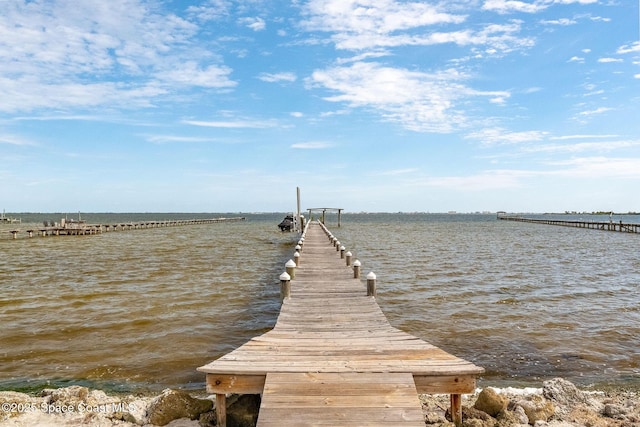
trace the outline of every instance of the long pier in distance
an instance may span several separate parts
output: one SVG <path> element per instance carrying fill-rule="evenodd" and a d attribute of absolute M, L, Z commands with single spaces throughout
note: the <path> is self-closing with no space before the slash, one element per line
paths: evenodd
<path fill-rule="evenodd" d="M 476 378 L 484 369 L 390 325 L 376 301 L 376 278 L 373 272 L 366 275 L 366 286 L 360 278 L 361 264 L 320 221 L 311 221 L 305 226 L 292 260 L 287 263 L 280 279 L 282 306 L 274 328 L 215 360 L 196 369 L 206 374 L 207 391 L 216 395 L 217 426 L 226 426 L 226 394 L 262 394 L 257 424 L 261 427 L 330 425 L 335 427 L 361 425 L 425 426 L 418 393 L 450 394 L 452 421 L 458 426 L 462 425 L 461 395 L 475 391 Z"/>
<path fill-rule="evenodd" d="M 35 228 L 30 227 L 24 230 L 28 237 L 33 237 L 36 233 L 43 237 L 50 236 L 75 235 L 93 235 L 111 231 L 134 230 L 157 228 L 181 226 L 203 224 L 240 221 L 245 220 L 245 217 L 223 217 L 221 218 L 197 219 L 171 220 L 162 220 L 144 221 L 95 224 L 87 223 L 83 221 L 67 221 L 63 219 L 60 223 L 45 221 L 41 227 Z M 8 231 L 12 235 L 13 239 L 17 239 L 21 229 L 13 229 Z"/>
<path fill-rule="evenodd" d="M 636 223 L 626 223 L 621 220 L 617 221 L 610 220 L 608 221 L 592 221 L 580 219 L 576 220 L 565 220 L 554 218 L 530 218 L 519 216 L 506 215 L 504 212 L 498 212 L 497 217 L 500 220 L 551 225 L 589 229 L 619 232 L 640 234 L 640 224 Z"/>

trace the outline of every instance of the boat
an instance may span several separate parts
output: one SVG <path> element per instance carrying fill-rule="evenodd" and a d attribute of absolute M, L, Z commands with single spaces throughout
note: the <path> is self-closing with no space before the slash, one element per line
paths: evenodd
<path fill-rule="evenodd" d="M 287 215 L 278 225 L 281 231 L 291 231 L 294 227 L 294 220 L 293 215 Z"/>

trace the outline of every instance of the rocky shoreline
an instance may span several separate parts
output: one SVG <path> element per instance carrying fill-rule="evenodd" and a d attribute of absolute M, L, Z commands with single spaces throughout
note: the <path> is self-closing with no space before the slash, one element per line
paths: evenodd
<path fill-rule="evenodd" d="M 110 396 L 100 390 L 92 390 L 78 385 L 57 389 L 45 389 L 37 396 L 11 391 L 0 392 L 0 427 L 30 427 L 87 426 L 91 427 L 136 426 L 202 427 L 215 426 L 214 396 L 194 397 L 184 391 L 168 389 L 156 396 Z M 543 383 L 541 388 L 528 388 L 524 389 L 487 387 L 463 398 L 463 422 L 465 427 L 571 427 L 576 426 L 599 427 L 640 427 L 640 398 L 637 392 L 623 391 L 592 392 L 581 390 L 569 381 L 557 378 Z M 227 411 L 228 427 L 255 425 L 260 397 L 248 395 L 229 398 Z M 447 410 L 450 399 L 445 395 L 420 395 L 426 427 L 452 427 Z"/>

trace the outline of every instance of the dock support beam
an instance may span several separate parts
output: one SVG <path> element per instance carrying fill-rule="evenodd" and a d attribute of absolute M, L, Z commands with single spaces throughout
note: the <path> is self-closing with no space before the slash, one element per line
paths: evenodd
<path fill-rule="evenodd" d="M 217 421 L 216 425 L 219 427 L 226 427 L 226 394 L 216 394 L 216 413 Z"/>
<path fill-rule="evenodd" d="M 462 411 L 461 398 L 461 394 L 451 394 L 450 397 L 451 406 L 450 410 L 451 412 L 452 422 L 458 427 L 462 427 Z"/>

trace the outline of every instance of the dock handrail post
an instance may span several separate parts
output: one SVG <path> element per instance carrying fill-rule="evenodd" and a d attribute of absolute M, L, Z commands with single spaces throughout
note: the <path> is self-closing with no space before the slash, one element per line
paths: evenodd
<path fill-rule="evenodd" d="M 369 272 L 367 276 L 367 296 L 371 296 L 375 297 L 376 295 L 376 276 L 373 272 Z"/>
<path fill-rule="evenodd" d="M 345 258 L 345 251 L 346 249 L 344 245 L 341 245 L 339 249 L 340 251 L 340 258 L 343 259 Z"/>
<path fill-rule="evenodd" d="M 297 250 L 294 254 L 294 260 L 296 267 L 300 265 L 300 254 Z"/>
<path fill-rule="evenodd" d="M 285 265 L 286 271 L 286 272 L 290 277 L 290 279 L 294 279 L 295 277 L 295 271 L 296 265 L 295 261 L 294 261 L 290 259 Z"/>
<path fill-rule="evenodd" d="M 349 266 L 351 266 L 352 253 L 349 251 L 348 250 L 345 254 L 346 264 L 347 268 Z"/>
<path fill-rule="evenodd" d="M 359 279 L 360 278 L 361 262 L 358 260 L 357 260 L 353 263 L 354 277 L 355 279 Z"/>
<path fill-rule="evenodd" d="M 290 292 L 291 288 L 290 286 L 290 282 L 291 276 L 287 273 L 285 272 L 280 275 L 279 280 L 280 278 L 280 290 L 281 302 L 282 300 L 290 298 Z"/>

